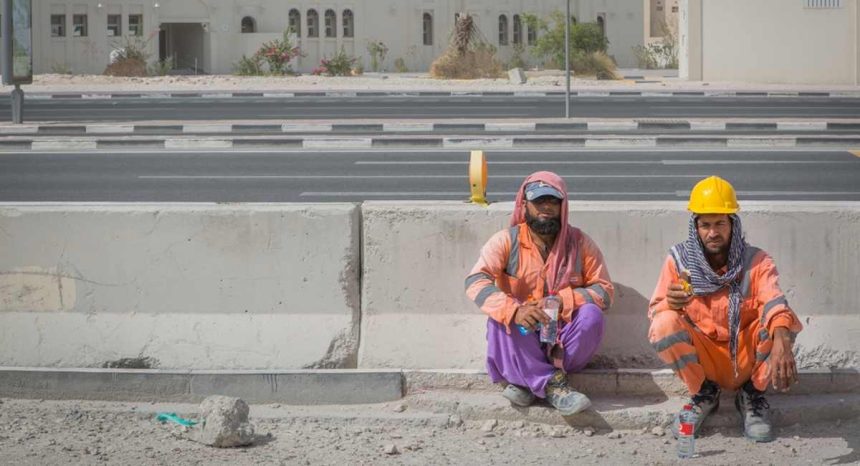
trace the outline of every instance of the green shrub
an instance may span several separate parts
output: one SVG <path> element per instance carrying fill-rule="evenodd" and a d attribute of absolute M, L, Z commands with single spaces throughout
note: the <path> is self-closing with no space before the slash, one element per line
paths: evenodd
<path fill-rule="evenodd" d="M 383 67 L 384 62 L 389 49 L 382 41 L 370 41 L 367 45 L 367 50 L 371 57 L 371 70 L 374 72 L 380 71 Z"/>
<path fill-rule="evenodd" d="M 262 67 L 262 58 L 257 54 L 250 57 L 243 55 L 241 59 L 236 63 L 233 66 L 234 73 L 241 76 L 259 76 L 264 74 Z"/>
<path fill-rule="evenodd" d="M 399 73 L 404 73 L 408 72 L 408 69 L 403 58 L 397 58 L 394 62 L 395 71 Z"/>
<path fill-rule="evenodd" d="M 565 62 L 564 49 L 565 22 L 564 14 L 557 10 L 550 14 L 549 22 L 540 19 L 533 15 L 525 14 L 524 19 L 525 23 L 531 27 L 541 31 L 533 47 L 534 55 L 544 58 L 558 67 L 563 67 Z M 597 52 L 606 52 L 610 43 L 597 23 L 575 23 L 571 21 L 569 42 L 571 61 L 577 53 L 590 54 Z"/>
<path fill-rule="evenodd" d="M 352 69 L 357 60 L 355 57 L 349 56 L 342 47 L 338 53 L 337 53 L 330 59 L 323 58 L 320 63 L 320 64 L 313 72 L 314 75 L 342 76 L 348 76 L 352 75 Z"/>

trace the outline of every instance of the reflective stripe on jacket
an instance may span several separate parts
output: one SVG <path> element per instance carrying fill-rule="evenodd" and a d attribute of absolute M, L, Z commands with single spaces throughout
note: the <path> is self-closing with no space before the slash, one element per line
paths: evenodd
<path fill-rule="evenodd" d="M 530 236 L 527 224 L 523 223 L 494 234 L 482 249 L 478 260 L 465 281 L 466 294 L 483 311 L 496 321 L 509 327 L 518 306 L 529 298 L 540 299 L 545 295 L 547 266 Z M 614 295 L 614 290 L 600 250 L 590 237 L 575 227 L 575 270 L 570 279 L 570 284 L 561 288 L 558 293 L 562 300 L 561 320 L 569 323 L 574 310 L 587 303 L 594 303 L 605 311 L 611 305 Z"/>

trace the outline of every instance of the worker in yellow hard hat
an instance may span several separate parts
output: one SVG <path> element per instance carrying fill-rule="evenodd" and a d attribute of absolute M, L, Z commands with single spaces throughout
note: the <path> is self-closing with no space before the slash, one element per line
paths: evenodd
<path fill-rule="evenodd" d="M 744 434 L 750 441 L 763 442 L 774 440 L 764 393 L 769 384 L 779 391 L 786 391 L 797 380 L 797 371 L 792 349 L 793 341 L 802 326 L 778 284 L 778 272 L 771 257 L 762 250 L 745 243 L 735 189 L 729 182 L 714 175 L 698 182 L 691 192 L 688 207 L 691 213 L 687 240 L 671 247 L 649 306 L 649 339 L 659 356 L 685 383 L 691 396 L 690 403 L 699 414 L 696 428 L 718 407 L 721 389 L 736 390 L 735 404 L 744 422 Z M 678 415 L 672 431 L 677 437 Z"/>

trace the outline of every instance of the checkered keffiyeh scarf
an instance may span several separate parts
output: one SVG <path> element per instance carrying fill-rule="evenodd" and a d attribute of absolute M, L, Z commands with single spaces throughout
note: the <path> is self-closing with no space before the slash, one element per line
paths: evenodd
<path fill-rule="evenodd" d="M 730 291 L 728 316 L 730 341 L 730 351 L 735 372 L 737 373 L 737 352 L 740 318 L 740 305 L 742 297 L 740 278 L 743 271 L 743 261 L 745 249 L 747 245 L 743 236 L 741 221 L 737 215 L 730 215 L 732 222 L 732 234 L 728 257 L 728 271 L 723 275 L 719 275 L 712 269 L 705 256 L 703 244 L 699 238 L 696 225 L 696 215 L 692 215 L 689 221 L 689 230 L 687 240 L 672 247 L 671 252 L 678 262 L 682 270 L 686 269 L 689 273 L 694 295 L 701 296 L 713 293 L 724 287 L 728 287 Z"/>

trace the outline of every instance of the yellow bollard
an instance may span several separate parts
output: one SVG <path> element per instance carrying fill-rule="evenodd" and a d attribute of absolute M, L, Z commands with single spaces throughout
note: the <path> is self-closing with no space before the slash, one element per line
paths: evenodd
<path fill-rule="evenodd" d="M 487 164 L 485 155 L 482 150 L 471 150 L 469 169 L 469 176 L 471 192 L 470 202 L 486 207 L 489 203 L 486 199 L 487 175 Z"/>

